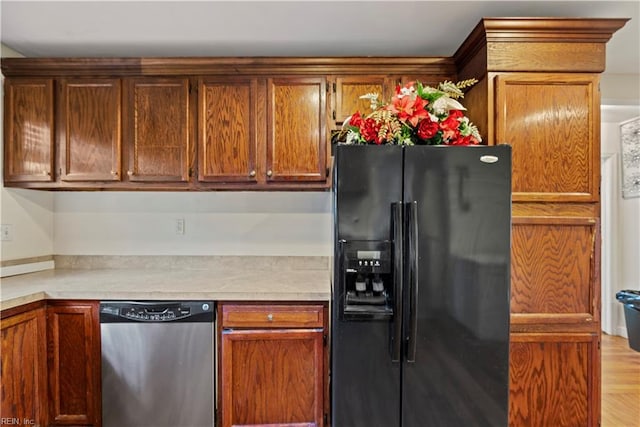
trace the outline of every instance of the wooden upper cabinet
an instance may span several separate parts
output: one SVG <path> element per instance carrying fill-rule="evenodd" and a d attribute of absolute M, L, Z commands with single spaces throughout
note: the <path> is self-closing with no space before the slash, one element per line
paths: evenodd
<path fill-rule="evenodd" d="M 100 374 L 100 347 L 99 302 L 65 301 L 50 301 L 47 310 L 47 334 L 49 385 L 49 425 L 100 425 L 101 409 Z"/>
<path fill-rule="evenodd" d="M 121 176 L 121 79 L 69 79 L 60 81 L 60 92 L 58 113 L 59 133 L 58 143 L 60 157 L 61 181 L 119 181 Z"/>
<path fill-rule="evenodd" d="M 7 317 L 3 317 L 1 323 L 1 364 L 2 384 L 0 388 L 0 409 L 3 419 L 19 419 L 21 423 L 26 419 L 33 424 L 42 426 L 46 425 L 47 415 L 47 385 L 46 358 L 46 326 L 45 309 L 40 307 Z"/>
<path fill-rule="evenodd" d="M 53 90 L 54 84 L 52 79 L 8 78 L 5 80 L 4 121 L 4 182 L 50 182 L 54 180 L 54 119 Z"/>
<path fill-rule="evenodd" d="M 322 77 L 314 77 L 304 78 L 293 77 L 289 78 L 267 78 L 267 133 L 266 170 L 267 182 L 288 181 L 325 181 L 327 177 L 326 111 L 326 79 Z"/>
<path fill-rule="evenodd" d="M 372 112 L 370 99 L 360 99 L 360 96 L 372 93 L 378 93 L 378 101 L 383 102 L 390 94 L 389 86 L 390 82 L 383 76 L 347 76 L 343 77 L 336 77 L 335 86 L 335 104 L 333 118 L 337 124 L 341 124 L 349 117 L 357 111 L 358 111 L 364 116 Z"/>
<path fill-rule="evenodd" d="M 514 201 L 595 202 L 599 197 L 600 129 L 598 75 L 589 74 L 539 73 L 508 73 L 498 75 L 495 80 L 496 96 L 495 113 L 496 143 L 507 143 L 513 147 L 512 158 L 513 168 L 512 185 Z"/>
<path fill-rule="evenodd" d="M 198 181 L 231 182 L 257 182 L 257 105 L 258 87 L 256 78 L 204 78 L 199 80 L 198 101 Z"/>
<path fill-rule="evenodd" d="M 172 182 L 185 182 L 189 181 L 192 148 L 191 141 L 192 136 L 190 114 L 189 79 L 177 78 L 133 78 L 128 81 L 126 107 L 124 116 L 128 156 L 127 174 L 129 181 Z"/>

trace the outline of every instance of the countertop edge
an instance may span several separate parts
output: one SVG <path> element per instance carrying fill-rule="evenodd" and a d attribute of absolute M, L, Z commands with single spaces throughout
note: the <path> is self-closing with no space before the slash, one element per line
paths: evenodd
<path fill-rule="evenodd" d="M 80 292 L 76 291 L 39 291 L 18 297 L 0 301 L 0 311 L 43 300 L 80 300 L 109 301 L 118 300 L 210 300 L 223 302 L 228 301 L 292 302 L 329 302 L 331 298 L 330 293 L 322 292 L 312 292 L 298 293 L 284 292 L 280 293 L 272 291 L 266 292 L 137 292 L 133 291 L 126 294 L 119 292 L 120 297 L 116 298 L 109 294 L 91 291 Z"/>

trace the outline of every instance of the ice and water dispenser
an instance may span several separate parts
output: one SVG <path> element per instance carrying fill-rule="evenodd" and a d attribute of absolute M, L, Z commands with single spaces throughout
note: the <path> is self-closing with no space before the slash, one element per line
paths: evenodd
<path fill-rule="evenodd" d="M 341 253 L 341 276 L 342 314 L 344 319 L 357 319 L 388 318 L 393 315 L 393 286 L 392 245 L 391 241 L 340 241 Z"/>

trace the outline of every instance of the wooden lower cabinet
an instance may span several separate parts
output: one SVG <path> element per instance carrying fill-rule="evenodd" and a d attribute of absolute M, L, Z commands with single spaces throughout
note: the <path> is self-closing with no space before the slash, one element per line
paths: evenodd
<path fill-rule="evenodd" d="M 101 417 L 101 391 L 99 302 L 75 301 L 50 301 L 47 308 L 47 356 L 49 387 L 49 425 L 99 426 Z"/>
<path fill-rule="evenodd" d="M 515 427 L 535 426 L 580 427 L 599 425 L 600 403 L 600 366 L 599 335 L 595 333 L 513 333 L 511 337 L 510 366 L 510 392 L 509 425 Z"/>
<path fill-rule="evenodd" d="M 50 301 L 34 303 L 5 310 L 1 314 L 1 367 L 1 381 L 0 394 L 2 419 L 7 419 L 0 424 L 51 426 L 101 426 L 100 367 L 99 303 L 91 301 Z"/>
<path fill-rule="evenodd" d="M 16 314 L 3 312 L 1 322 L 1 363 L 0 412 L 3 420 L 2 424 L 31 425 L 46 426 L 47 414 L 47 404 L 46 339 L 46 321 L 44 304 L 37 304 L 33 309 L 25 306 L 25 310 Z"/>
<path fill-rule="evenodd" d="M 238 305 L 223 304 L 218 308 L 221 321 L 220 350 L 220 426 L 324 426 L 327 383 L 326 322 L 326 308 L 322 305 Z"/>

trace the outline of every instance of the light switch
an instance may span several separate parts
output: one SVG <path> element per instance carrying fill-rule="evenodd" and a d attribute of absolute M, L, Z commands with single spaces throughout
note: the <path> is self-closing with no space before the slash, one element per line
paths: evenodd
<path fill-rule="evenodd" d="M 2 224 L 0 229 L 0 233 L 1 241 L 12 241 L 13 239 L 13 226 L 10 224 Z"/>
<path fill-rule="evenodd" d="M 175 220 L 175 231 L 176 235 L 184 235 L 185 233 L 185 221 L 183 218 L 179 218 Z"/>

